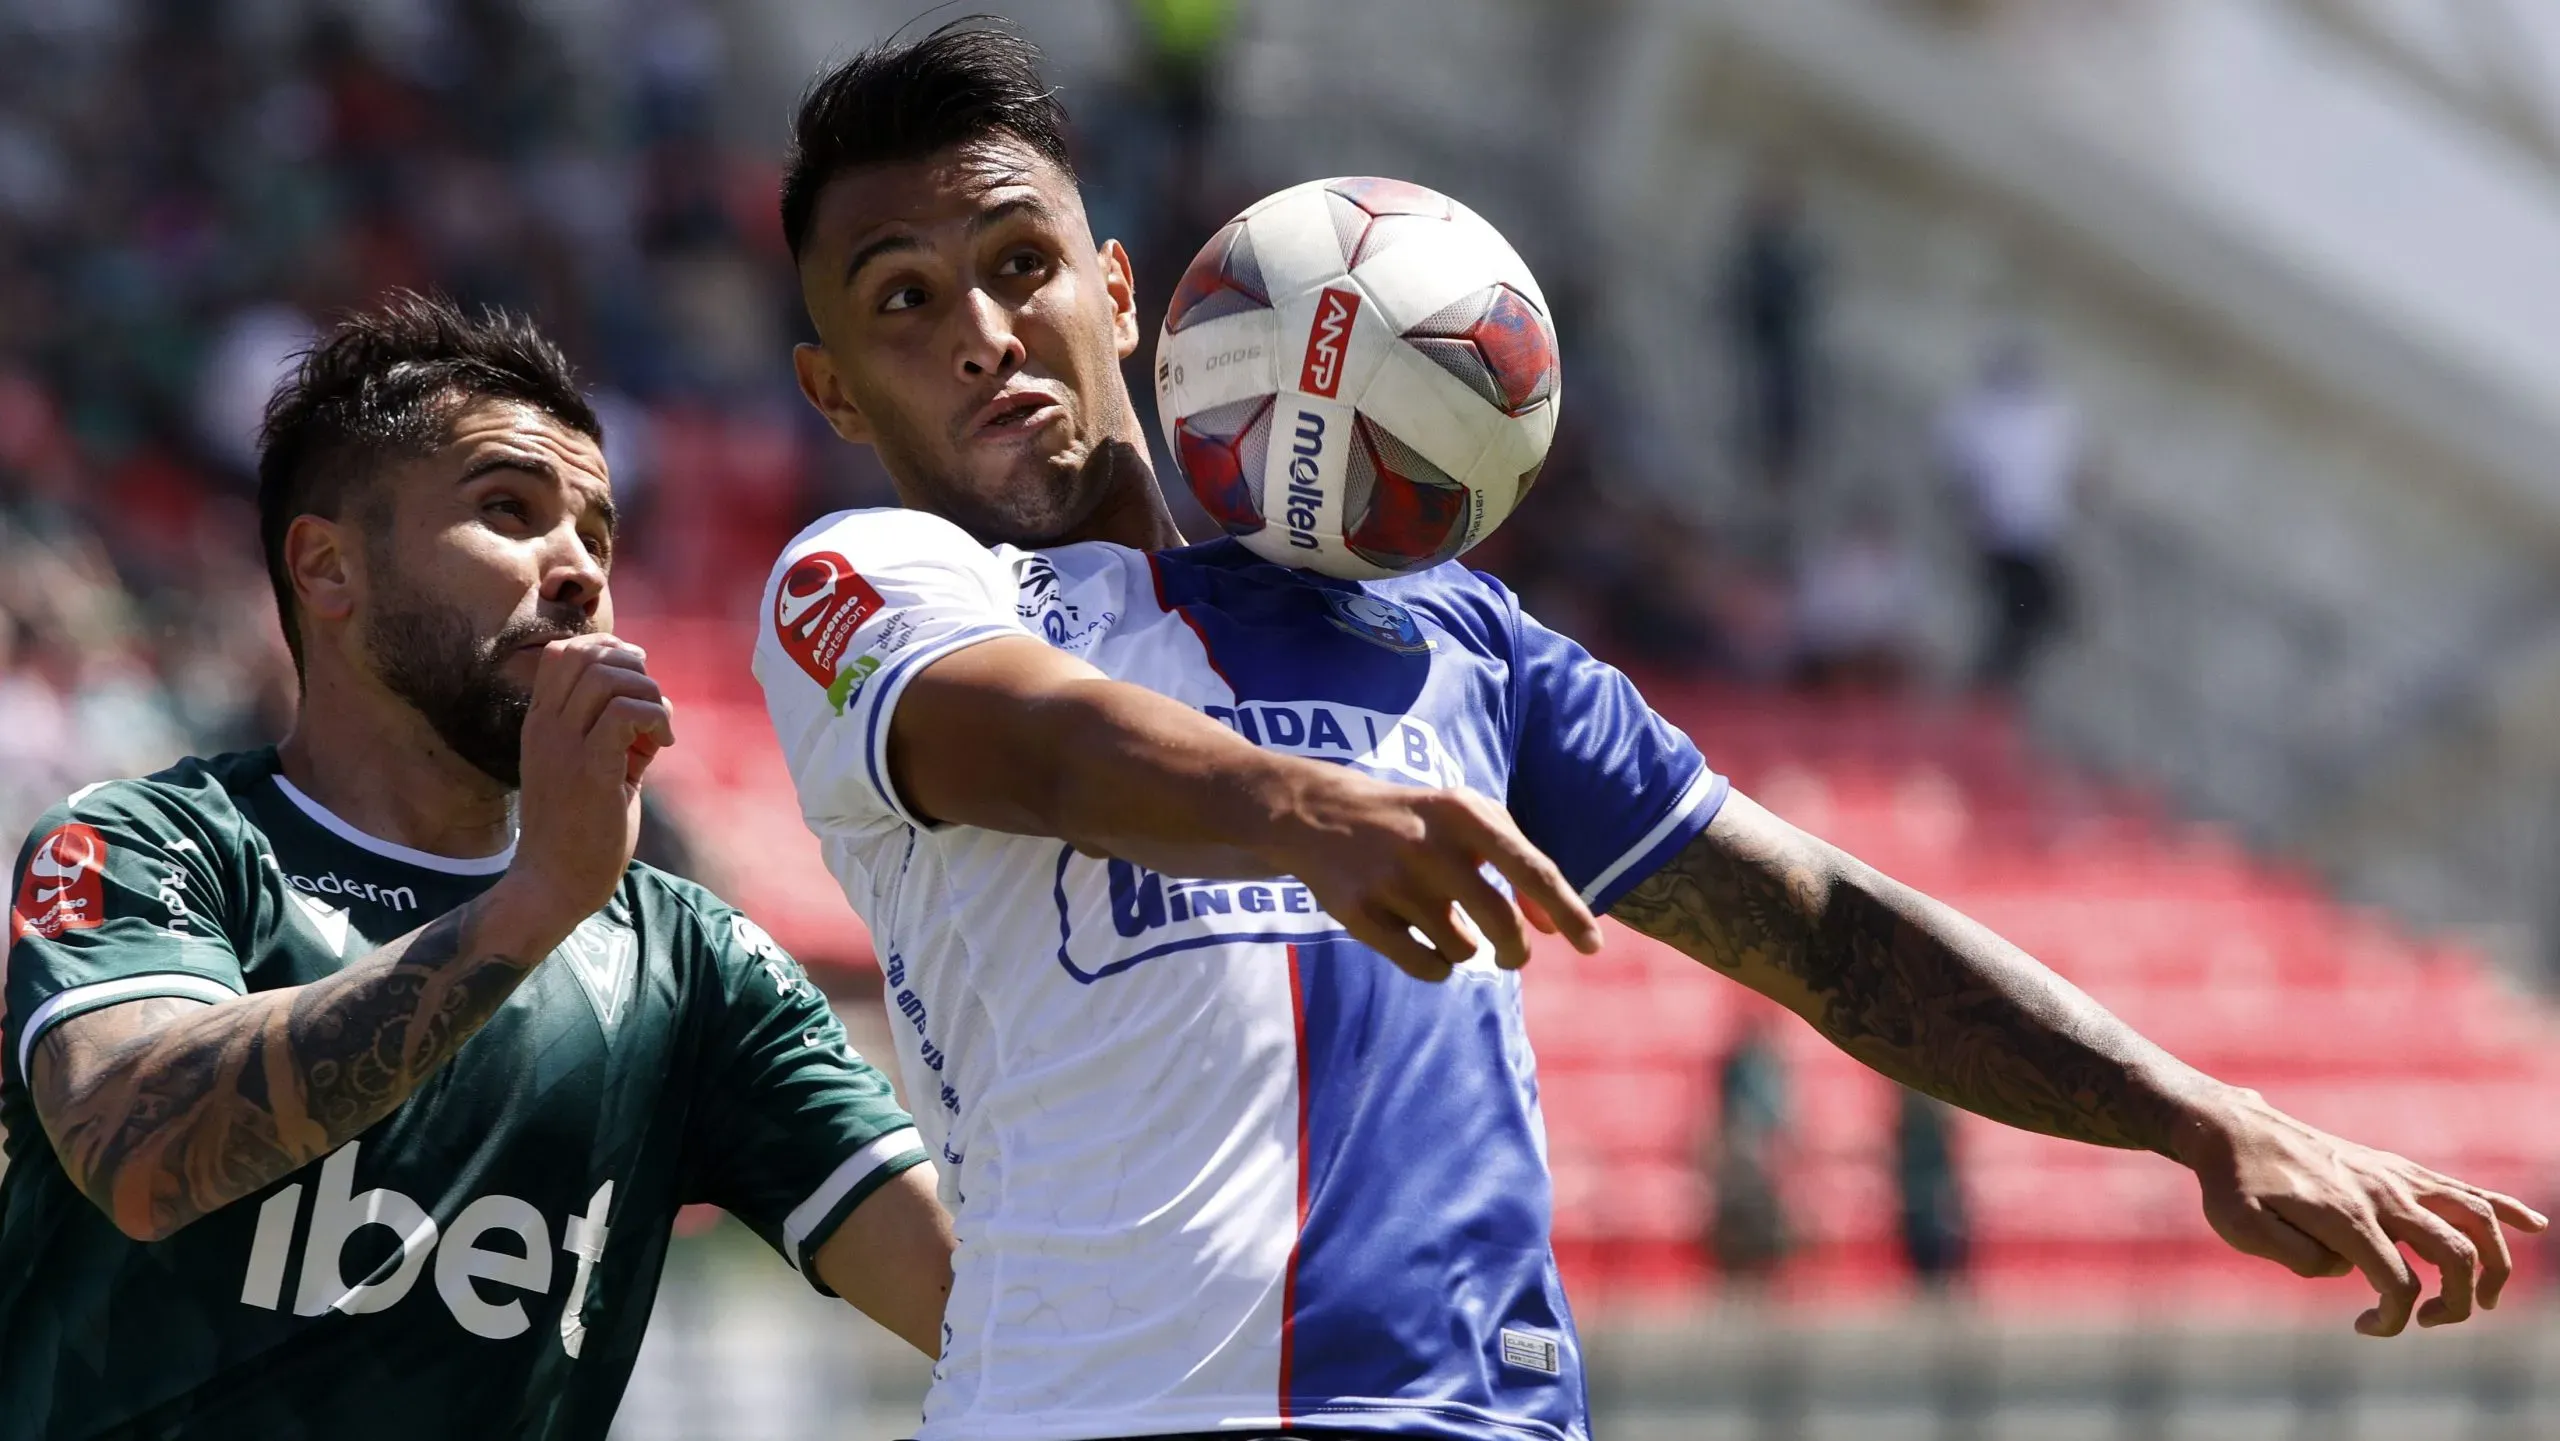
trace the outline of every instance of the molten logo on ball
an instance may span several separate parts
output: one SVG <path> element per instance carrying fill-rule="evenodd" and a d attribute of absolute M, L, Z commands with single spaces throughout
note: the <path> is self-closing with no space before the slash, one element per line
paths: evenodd
<path fill-rule="evenodd" d="M 1330 399 L 1337 396 L 1353 322 L 1361 302 L 1356 292 L 1329 287 L 1322 292 L 1306 350 L 1299 387 L 1302 392 Z"/>

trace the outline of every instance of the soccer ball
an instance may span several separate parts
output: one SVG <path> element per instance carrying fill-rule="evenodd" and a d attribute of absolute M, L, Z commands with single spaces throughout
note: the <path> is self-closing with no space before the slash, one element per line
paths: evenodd
<path fill-rule="evenodd" d="M 1410 182 L 1361 176 L 1307 182 L 1263 199 L 1217 231 L 1184 274 L 1169 305 L 1157 352 L 1156 390 L 1163 431 L 1195 496 L 1224 529 L 1264 559 L 1348 579 L 1376 579 L 1415 571 L 1454 557 L 1488 535 L 1530 490 L 1553 437 L 1559 401 L 1559 357 L 1545 298 L 1520 257 L 1491 225 L 1456 201 Z"/>

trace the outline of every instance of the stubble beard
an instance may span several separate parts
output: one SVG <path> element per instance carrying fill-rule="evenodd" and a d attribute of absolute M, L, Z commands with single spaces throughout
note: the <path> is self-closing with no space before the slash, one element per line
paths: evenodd
<path fill-rule="evenodd" d="M 521 787 L 520 734 L 531 703 L 530 691 L 501 673 L 503 663 L 528 643 L 586 633 L 594 628 L 588 617 L 515 619 L 485 639 L 460 609 L 389 576 L 390 583 L 366 620 L 366 648 L 384 685 L 418 712 L 447 747 L 473 768 L 512 791 Z"/>

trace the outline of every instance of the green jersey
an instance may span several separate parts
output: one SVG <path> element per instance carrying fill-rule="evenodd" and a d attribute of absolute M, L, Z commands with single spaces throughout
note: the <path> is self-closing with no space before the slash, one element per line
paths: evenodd
<path fill-rule="evenodd" d="M 89 787 L 46 816 L 18 859 L 0 1038 L 0 1113 L 11 1161 L 0 1187 L 0 1438 L 604 1437 L 639 1349 L 678 1207 L 711 1202 L 740 1217 L 813 1281 L 813 1253 L 857 1203 L 925 1156 L 883 1077 L 855 1054 L 821 994 L 759 928 L 700 888 L 634 863 L 609 902 L 527 977 L 481 1031 L 394 1112 L 324 1159 L 153 1244 L 131 1240 L 69 1182 L 31 1109 L 25 1067 L 43 1033 L 89 1010 L 153 996 L 221 1000 L 311 982 L 468 900 L 495 881 L 511 857 L 452 861 L 370 838 L 293 788 L 270 750 L 186 762 L 150 778 Z"/>

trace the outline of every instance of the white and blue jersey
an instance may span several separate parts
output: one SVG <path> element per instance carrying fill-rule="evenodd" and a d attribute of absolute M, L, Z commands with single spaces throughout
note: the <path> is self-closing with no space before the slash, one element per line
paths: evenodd
<path fill-rule="evenodd" d="M 1727 787 L 1621 675 L 1526 616 L 1501 584 L 1452 564 L 1400 580 L 1355 584 L 1272 566 L 1228 540 L 1154 555 L 1100 543 L 992 553 L 943 520 L 915 511 L 860 511 L 831 516 L 797 537 L 768 582 L 756 666 L 809 823 L 880 954 L 909 1104 L 934 1151 L 961 1242 L 924 1441 L 1045 1441 L 1285 1425 L 1483 1440 L 1587 1438 L 1581 1355 L 1550 1248 L 1551 1185 L 1517 975 L 1477 960 L 1442 985 L 1416 981 L 1348 936 L 1294 881 L 1199 881 L 1078 854 L 1058 841 L 918 822 L 886 779 L 888 720 L 908 680 L 940 656 L 990 637 L 1036 635 L 1123 679 L 1198 708 L 1262 747 L 1348 764 L 1394 782 L 1468 787 L 1500 800 L 1596 909 L 1604 909 L 1708 825 Z"/>

